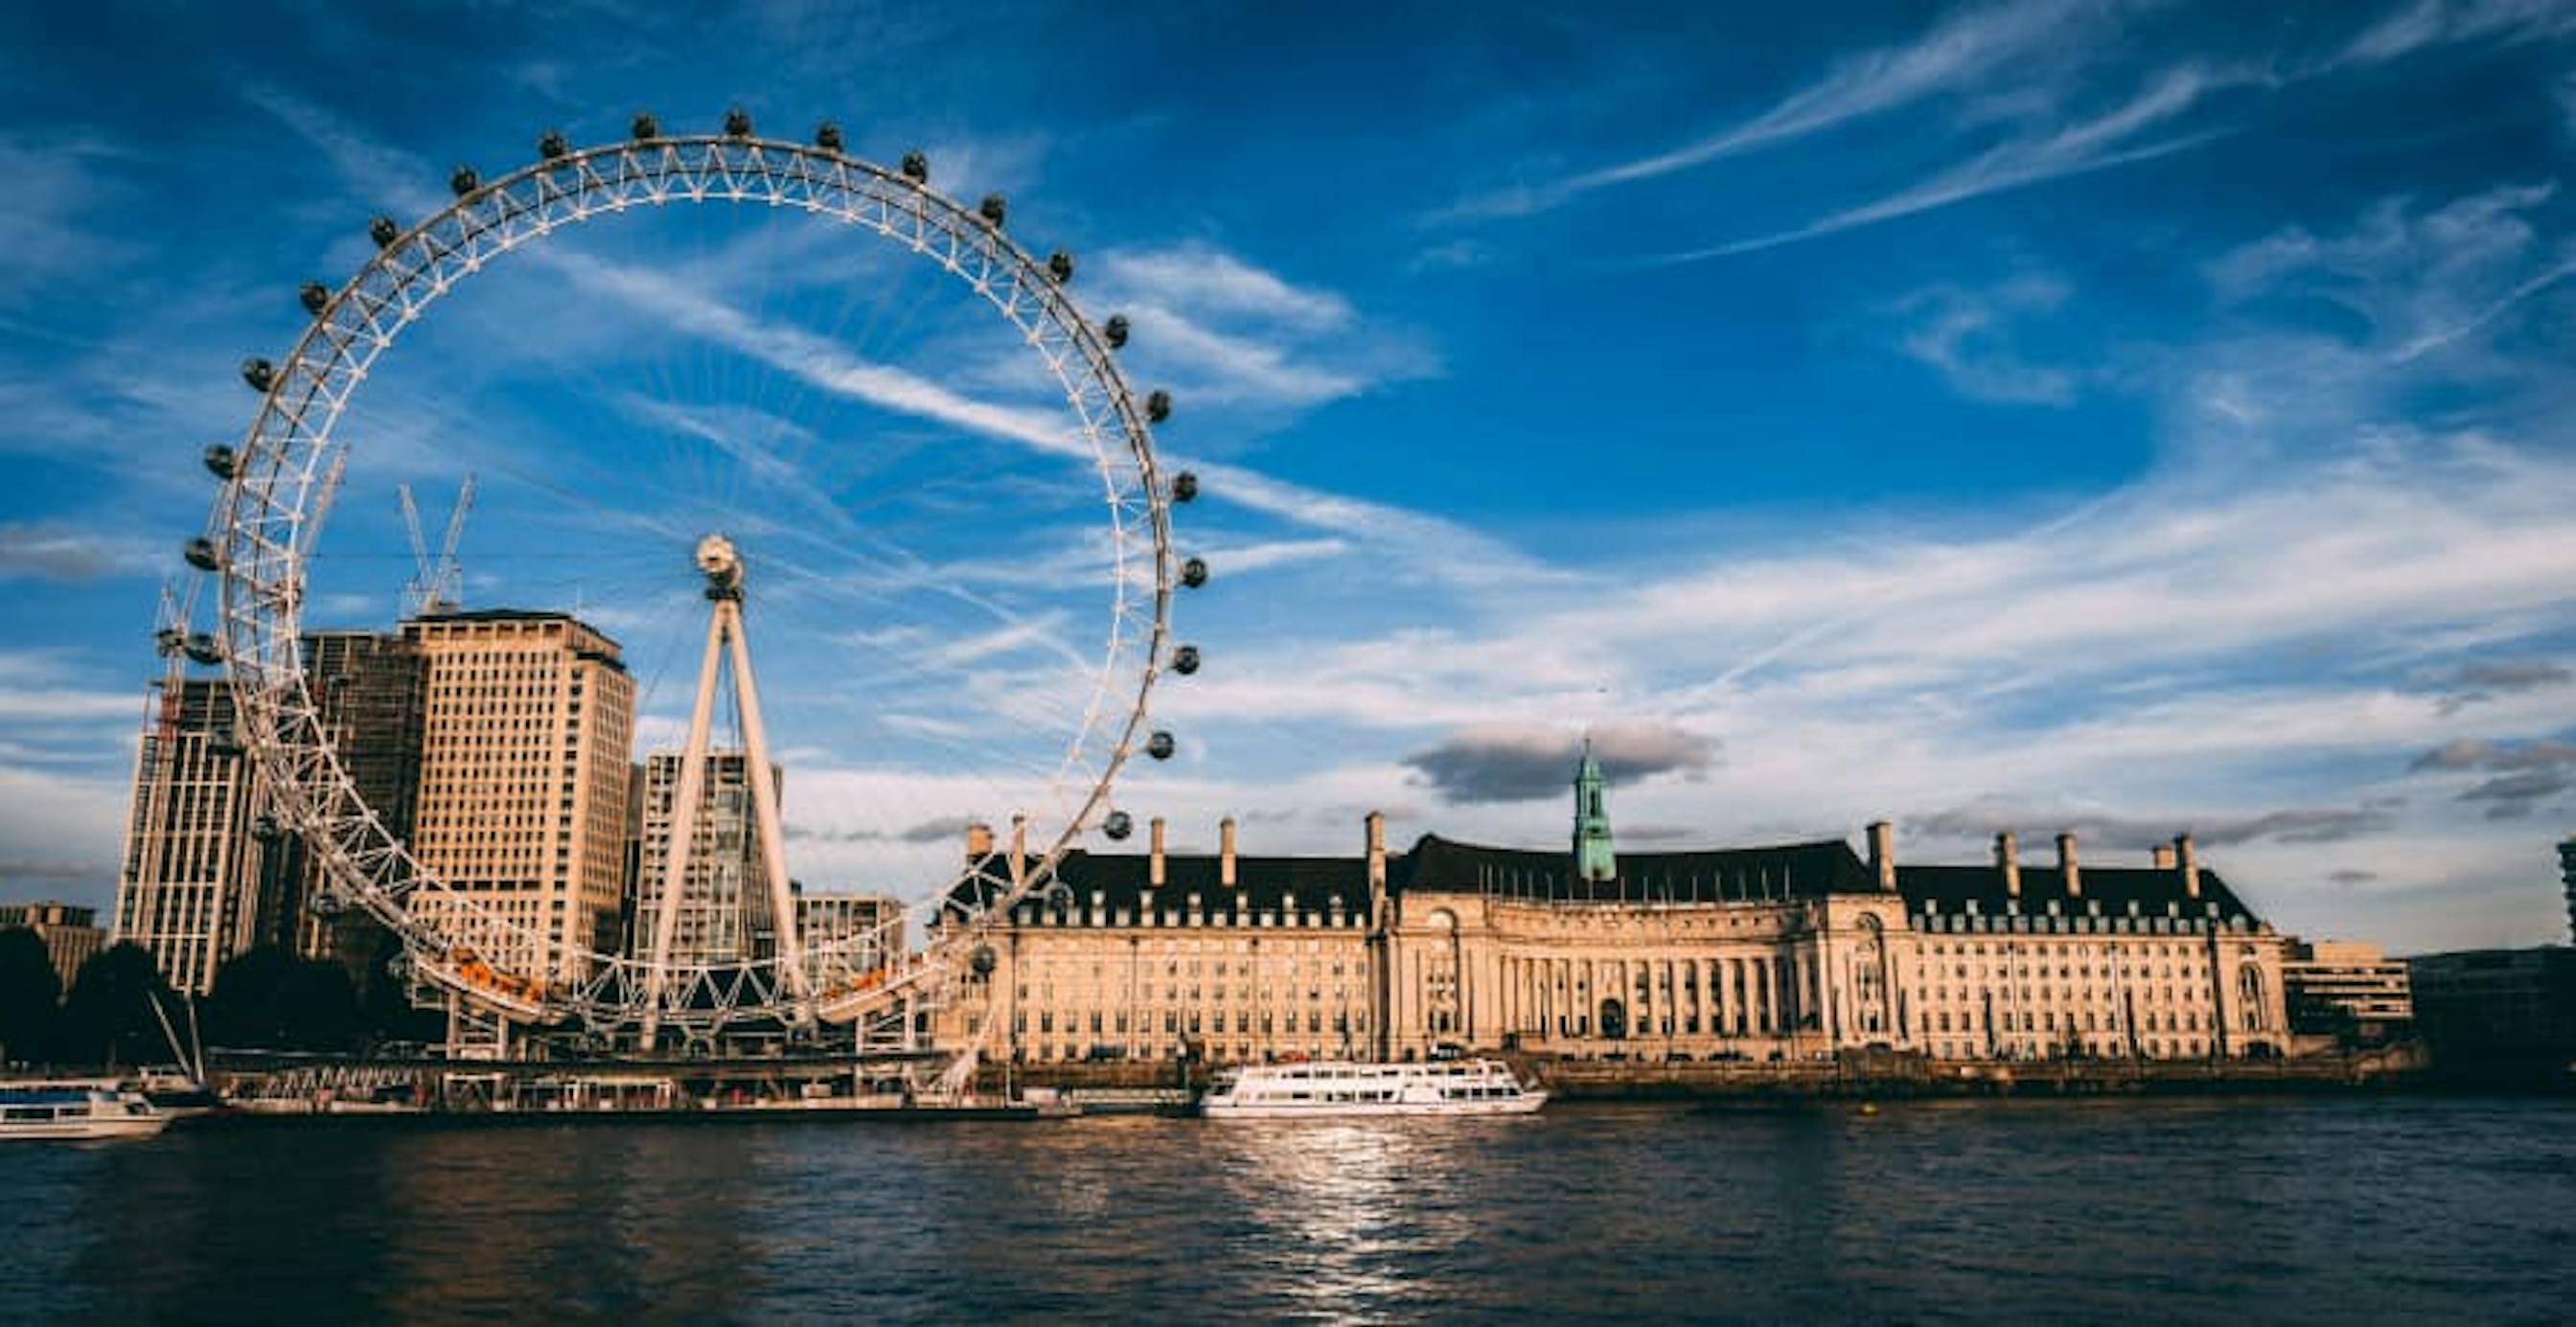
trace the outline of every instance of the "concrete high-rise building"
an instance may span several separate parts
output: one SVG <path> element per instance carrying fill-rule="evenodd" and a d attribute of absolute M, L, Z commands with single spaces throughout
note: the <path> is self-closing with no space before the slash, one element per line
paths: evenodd
<path fill-rule="evenodd" d="M 323 730 L 363 802 L 398 840 L 412 836 L 422 748 L 423 660 L 393 634 L 352 630 L 311 632 L 302 637 L 302 662 Z M 295 857 L 294 884 L 271 907 L 281 915 L 277 935 L 303 957 L 339 961 L 363 985 L 386 934 L 365 912 L 349 908 L 324 917 L 302 906 L 321 886 L 319 863 L 297 843 L 289 845 Z"/>
<path fill-rule="evenodd" d="M 806 891 L 799 887 L 796 899 L 798 923 L 807 953 L 829 952 L 840 957 L 848 970 L 864 971 L 883 966 L 906 948 L 903 904 L 889 895 L 855 892 Z"/>
<path fill-rule="evenodd" d="M 95 925 L 95 908 L 47 900 L 30 902 L 0 903 L 0 930 L 24 927 L 34 932 L 43 943 L 63 989 L 67 992 L 78 974 L 80 966 L 106 946 L 105 932 Z"/>
<path fill-rule="evenodd" d="M 709 751 L 669 956 L 679 963 L 732 963 L 768 958 L 775 952 L 775 933 L 768 893 L 768 873 L 752 814 L 745 756 L 740 751 Z M 647 755 L 630 953 L 649 954 L 659 922 L 682 752 L 656 751 Z M 774 764 L 770 771 L 772 790 L 783 791 L 783 774 Z"/>
<path fill-rule="evenodd" d="M 581 951 L 616 948 L 635 689 L 615 642 L 567 614 L 552 612 L 487 610 L 424 615 L 401 624 L 401 641 L 421 661 L 422 745 L 410 843 L 422 867 L 489 915 L 510 922 L 514 934 L 478 957 L 506 973 L 555 981 L 582 976 Z M 413 908 L 436 913 L 438 901 L 415 896 Z"/>
<path fill-rule="evenodd" d="M 139 945 L 152 952 L 162 974 L 176 990 L 206 993 L 220 964 L 259 941 L 267 883 L 275 872 L 278 836 L 254 831 L 263 827 L 254 771 L 239 742 L 231 693 L 223 680 L 171 677 L 155 683 L 158 693 L 139 745 L 132 799 L 118 881 L 114 939 Z"/>

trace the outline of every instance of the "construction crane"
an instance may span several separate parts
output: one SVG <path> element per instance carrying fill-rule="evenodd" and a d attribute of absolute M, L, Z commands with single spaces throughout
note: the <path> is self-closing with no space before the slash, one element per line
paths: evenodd
<path fill-rule="evenodd" d="M 405 584 L 401 614 L 406 618 L 456 611 L 461 605 L 462 568 L 456 556 L 462 529 L 475 492 L 475 477 L 470 473 L 464 477 L 435 559 L 430 555 L 412 490 L 407 483 L 397 487 L 415 566 L 415 576 Z"/>

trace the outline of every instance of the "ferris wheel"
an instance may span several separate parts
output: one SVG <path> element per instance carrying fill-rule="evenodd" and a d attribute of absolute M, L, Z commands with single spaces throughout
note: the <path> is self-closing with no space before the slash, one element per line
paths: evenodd
<path fill-rule="evenodd" d="M 663 1027 L 693 1038 L 752 1023 L 796 1033 L 881 1018 L 989 964 L 985 934 L 1023 900 L 1052 886 L 1057 863 L 1090 833 L 1124 840 L 1135 822 L 1112 802 L 1112 785 L 1133 754 L 1169 759 L 1176 740 L 1149 723 L 1148 700 L 1161 675 L 1197 672 L 1199 650 L 1172 638 L 1173 595 L 1207 582 L 1207 563 L 1175 552 L 1170 509 L 1197 495 L 1197 478 L 1159 465 L 1151 432 L 1172 410 L 1166 392 L 1132 392 L 1116 360 L 1131 331 L 1124 316 L 1093 323 L 1069 297 L 1076 264 L 1063 250 L 1039 259 L 1007 234 L 1004 198 L 989 194 L 971 209 L 935 189 L 919 152 L 888 169 L 852 155 L 831 122 L 802 143 L 760 136 L 739 109 L 713 134 L 673 134 L 639 114 L 627 139 L 584 148 L 548 132 L 534 162 L 492 180 L 460 167 L 449 181 L 454 200 L 411 226 L 379 215 L 368 229 L 375 251 L 339 288 L 307 283 L 300 295 L 310 322 L 282 360 L 246 360 L 241 375 L 262 401 L 240 444 L 209 447 L 204 462 L 223 483 L 204 535 L 187 543 L 186 560 L 219 584 L 219 630 L 185 638 L 186 656 L 225 669 L 242 745 L 263 780 L 276 824 L 303 841 L 316 864 L 315 910 L 360 909 L 401 940 L 403 978 L 512 1023 L 612 1038 Z M 766 820 L 781 934 L 772 952 L 719 959 L 670 956 L 666 921 L 661 945 L 606 944 L 536 922 L 433 868 L 367 799 L 335 739 L 302 650 L 315 544 L 351 456 L 337 428 L 406 336 L 458 288 L 511 254 L 605 216 L 695 204 L 756 204 L 834 224 L 942 273 L 999 323 L 1060 396 L 1063 428 L 1022 439 L 1096 476 L 1094 547 L 1104 566 L 1109 607 L 1085 695 L 1063 695 L 1065 738 L 1045 774 L 1053 817 L 1018 817 L 1008 848 L 987 841 L 919 908 L 920 948 L 898 943 L 899 917 L 868 933 L 803 944 L 786 893 L 773 794 Z M 710 529 L 694 550 L 718 613 L 706 649 L 711 673 L 728 619 L 740 688 L 758 733 L 739 616 L 749 555 Z M 704 678 L 691 761 L 705 743 Z"/>

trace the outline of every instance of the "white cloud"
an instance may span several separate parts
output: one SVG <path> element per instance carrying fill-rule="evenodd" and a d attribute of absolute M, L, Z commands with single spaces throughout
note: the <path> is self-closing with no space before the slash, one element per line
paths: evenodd
<path fill-rule="evenodd" d="M 1787 96 L 1750 120 L 1655 153 L 1535 186 L 1521 186 L 1467 197 L 1433 215 L 1433 222 L 1522 216 L 1547 211 L 1601 189 L 1654 179 L 1755 150 L 1779 146 L 1931 99 L 1975 89 L 2015 62 L 2083 42 L 2089 23 L 2114 7 L 2053 0 L 1962 7 L 1913 42 L 1866 51 L 1838 62 L 1824 77 Z"/>
<path fill-rule="evenodd" d="M 1681 262 L 1743 254 L 1840 233 L 2066 177 L 2151 160 L 2202 145 L 2215 135 L 2212 131 L 2166 132 L 2167 125 L 2190 114 L 2212 95 L 2270 81 L 2261 70 L 2187 64 L 2165 70 L 2132 97 L 2097 116 L 2045 131 L 2020 133 L 1896 192 L 1792 229 L 1669 255 L 1662 261 Z"/>
<path fill-rule="evenodd" d="M 2416 0 L 2398 5 L 2358 33 L 2346 46 L 2325 62 L 2328 69 L 2389 63 L 2437 45 L 2468 42 L 2517 42 L 2547 39 L 2576 32 L 2576 12 L 2556 0 Z"/>
<path fill-rule="evenodd" d="M 2027 273 L 1981 291 L 1946 285 L 1921 290 L 1897 303 L 1896 313 L 1918 320 L 1899 342 L 1903 353 L 1935 369 L 1961 396 L 2001 404 L 2066 405 L 2075 397 L 2079 376 L 2071 370 L 2032 363 L 2020 357 L 2012 343 L 2013 322 L 2024 317 L 2051 314 L 2063 305 L 2070 291 L 2063 280 Z"/>

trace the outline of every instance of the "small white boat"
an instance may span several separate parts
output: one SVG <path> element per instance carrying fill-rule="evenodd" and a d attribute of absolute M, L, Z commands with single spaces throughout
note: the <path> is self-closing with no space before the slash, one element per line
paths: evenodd
<path fill-rule="evenodd" d="M 155 1108 L 142 1094 L 108 1083 L 86 1081 L 0 1082 L 0 1140 L 93 1140 L 153 1136 L 163 1131 L 171 1117 Z"/>
<path fill-rule="evenodd" d="M 1497 1060 L 1464 1060 L 1445 1062 L 1389 1064 L 1322 1062 L 1246 1067 L 1220 1072 L 1198 1106 L 1207 1118 L 1293 1118 L 1313 1116 L 1395 1115 L 1505 1115 L 1534 1113 L 1545 1104 L 1547 1092 L 1521 1083 L 1507 1064 Z"/>

